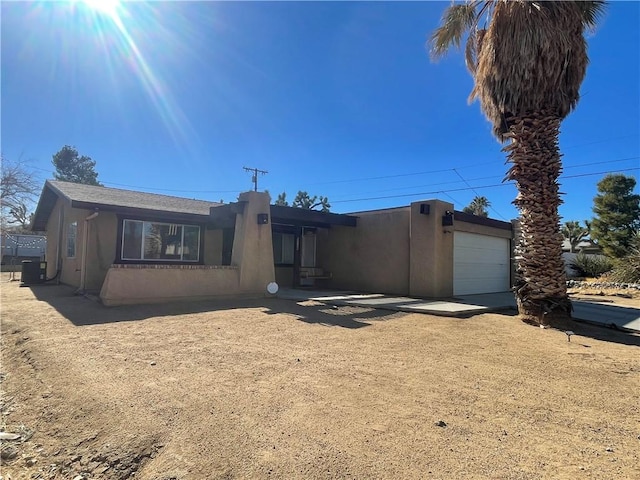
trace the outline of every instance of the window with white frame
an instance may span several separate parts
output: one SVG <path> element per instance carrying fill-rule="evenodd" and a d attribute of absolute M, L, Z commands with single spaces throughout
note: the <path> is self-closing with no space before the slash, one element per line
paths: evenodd
<path fill-rule="evenodd" d="M 294 256 L 295 238 L 294 234 L 275 232 L 273 232 L 272 240 L 273 244 L 274 263 L 282 265 L 293 265 L 294 261 Z"/>
<path fill-rule="evenodd" d="M 77 222 L 75 221 L 69 224 L 67 228 L 67 258 L 74 258 L 76 255 L 77 228 Z"/>
<path fill-rule="evenodd" d="M 199 262 L 200 240 L 200 227 L 195 225 L 188 225 L 132 220 L 123 220 L 123 226 L 121 260 L 131 260 L 193 262 Z"/>

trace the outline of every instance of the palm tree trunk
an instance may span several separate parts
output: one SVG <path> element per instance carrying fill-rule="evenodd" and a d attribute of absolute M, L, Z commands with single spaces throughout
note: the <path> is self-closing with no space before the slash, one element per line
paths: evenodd
<path fill-rule="evenodd" d="M 546 324 L 554 317 L 569 318 L 573 307 L 567 294 L 565 269 L 562 254 L 562 237 L 558 209 L 561 203 L 558 180 L 561 170 L 561 157 L 558 146 L 560 118 L 556 115 L 540 111 L 521 116 L 512 116 L 506 119 L 510 128 L 506 136 L 512 139 L 512 143 L 502 150 L 508 152 L 508 161 L 513 164 L 507 174 L 507 179 L 515 180 L 519 193 L 514 203 L 520 211 L 521 233 L 516 248 L 516 275 L 515 290 L 519 313 L 524 321 L 531 323 Z"/>

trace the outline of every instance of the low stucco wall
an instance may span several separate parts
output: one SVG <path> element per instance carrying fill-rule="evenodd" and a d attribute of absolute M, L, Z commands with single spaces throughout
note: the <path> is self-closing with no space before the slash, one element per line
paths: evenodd
<path fill-rule="evenodd" d="M 251 293 L 256 292 L 243 292 L 239 287 L 239 268 L 229 266 L 135 265 L 113 265 L 108 271 L 101 290 L 100 297 L 104 305 L 111 306 L 144 303 L 154 303 L 171 301 L 190 300 Z"/>

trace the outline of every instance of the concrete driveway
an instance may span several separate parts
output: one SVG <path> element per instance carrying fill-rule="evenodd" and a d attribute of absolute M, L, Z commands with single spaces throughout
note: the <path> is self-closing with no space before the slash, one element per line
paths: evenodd
<path fill-rule="evenodd" d="M 314 300 L 329 304 L 342 305 L 350 305 L 408 312 L 457 317 L 465 317 L 488 312 L 516 310 L 516 305 L 514 296 L 512 292 L 501 292 L 497 293 L 459 296 L 454 298 L 437 300 L 425 299 L 370 293 L 282 288 L 277 295 L 279 298 L 295 300 Z M 574 309 L 573 316 L 576 320 L 640 334 L 640 309 L 618 305 L 611 305 L 573 300 Z"/>

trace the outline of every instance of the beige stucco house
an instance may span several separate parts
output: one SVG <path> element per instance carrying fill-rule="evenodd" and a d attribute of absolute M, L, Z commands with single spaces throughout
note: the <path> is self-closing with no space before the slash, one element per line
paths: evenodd
<path fill-rule="evenodd" d="M 34 216 L 33 229 L 47 232 L 47 277 L 85 291 L 98 293 L 104 305 L 115 305 L 239 295 L 263 295 L 268 284 L 274 281 L 285 287 L 311 286 L 427 297 L 448 297 L 461 294 L 507 291 L 511 284 L 512 229 L 510 223 L 478 217 L 453 210 L 453 205 L 437 200 L 416 202 L 406 207 L 362 212 L 345 215 L 271 205 L 267 193 L 249 192 L 241 194 L 237 203 L 224 204 L 141 192 L 47 180 Z"/>

